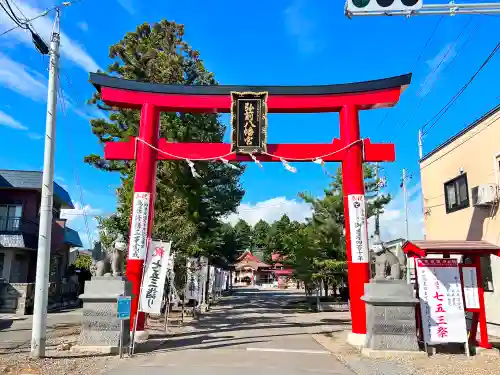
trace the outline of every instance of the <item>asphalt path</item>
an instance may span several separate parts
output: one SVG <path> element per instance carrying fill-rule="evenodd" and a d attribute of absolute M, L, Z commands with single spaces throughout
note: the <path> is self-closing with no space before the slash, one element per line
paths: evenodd
<path fill-rule="evenodd" d="M 311 333 L 322 324 L 309 317 L 303 320 L 307 315 L 289 307 L 289 302 L 304 294 L 299 292 L 243 288 L 237 290 L 231 296 L 223 298 L 207 313 L 191 324 L 186 331 L 168 336 L 150 353 L 123 360 L 117 367 L 106 374 L 111 375 L 127 375 L 131 374 L 154 375 L 170 373 L 178 375 L 250 375 L 265 374 L 280 375 L 319 374 L 353 375 L 353 373 L 313 339 Z"/>

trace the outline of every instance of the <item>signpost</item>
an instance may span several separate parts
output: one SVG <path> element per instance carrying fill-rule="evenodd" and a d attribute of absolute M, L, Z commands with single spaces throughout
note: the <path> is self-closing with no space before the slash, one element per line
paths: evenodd
<path fill-rule="evenodd" d="M 418 289 L 419 293 L 423 332 L 425 345 L 431 345 L 451 343 L 465 343 L 466 355 L 470 355 L 468 343 L 468 339 L 458 263 L 456 259 L 434 259 L 422 258 L 417 260 Z"/>
<path fill-rule="evenodd" d="M 124 321 L 130 319 L 131 305 L 131 296 L 117 296 L 117 316 L 120 321 L 120 329 L 119 352 L 119 357 L 122 358 L 123 356 L 123 343 L 124 325 Z"/>
<path fill-rule="evenodd" d="M 470 266 L 464 265 L 460 268 L 462 269 L 462 274 L 464 294 L 465 306 L 468 309 L 480 309 L 479 294 L 477 279 L 477 274 L 475 265 Z"/>

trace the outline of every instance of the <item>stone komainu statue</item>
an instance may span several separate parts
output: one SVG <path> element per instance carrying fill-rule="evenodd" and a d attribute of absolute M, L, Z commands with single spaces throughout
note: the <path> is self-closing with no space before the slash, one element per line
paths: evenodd
<path fill-rule="evenodd" d="M 121 276 L 123 272 L 123 257 L 124 253 L 127 248 L 127 244 L 124 239 L 121 233 L 112 243 L 110 247 L 106 250 L 104 258 L 97 261 L 93 264 L 92 271 L 92 276 Z"/>
<path fill-rule="evenodd" d="M 375 267 L 375 273 L 373 279 L 377 280 L 386 279 L 391 279 L 400 280 L 402 277 L 401 264 L 397 256 L 389 250 L 380 242 L 373 244 L 372 251 L 372 257 Z"/>

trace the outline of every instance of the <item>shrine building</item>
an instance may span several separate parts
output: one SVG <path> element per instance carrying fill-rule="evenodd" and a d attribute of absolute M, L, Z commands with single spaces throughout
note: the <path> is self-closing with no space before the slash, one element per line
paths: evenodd
<path fill-rule="evenodd" d="M 278 287 L 284 286 L 287 283 L 292 280 L 293 269 L 284 266 L 283 262 L 286 258 L 281 256 L 280 254 L 272 254 L 271 258 L 272 260 L 271 264 L 266 263 L 257 256 L 252 254 L 248 249 L 239 256 L 234 264 L 234 284 L 242 286 L 247 285 L 260 285 L 277 283 Z"/>

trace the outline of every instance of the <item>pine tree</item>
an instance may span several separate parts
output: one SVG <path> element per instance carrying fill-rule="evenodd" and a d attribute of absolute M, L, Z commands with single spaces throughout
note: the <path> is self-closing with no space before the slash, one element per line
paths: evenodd
<path fill-rule="evenodd" d="M 187 164 L 181 161 L 159 161 L 157 169 L 157 196 L 155 204 L 155 223 L 152 237 L 172 240 L 174 249 L 194 254 L 201 254 L 214 245 L 214 232 L 220 224 L 219 220 L 236 209 L 244 194 L 238 180 L 243 172 L 243 166 L 236 164 L 241 170 L 235 170 L 220 162 L 196 162 L 195 167 L 201 178 L 194 178 Z M 163 20 L 153 25 L 145 23 L 137 27 L 136 31 L 127 33 L 123 39 L 110 47 L 109 56 L 114 60 L 109 66 L 106 74 L 122 78 L 155 83 L 193 85 L 217 85 L 214 74 L 206 70 L 199 53 L 183 40 L 184 26 L 173 22 Z M 160 136 L 174 142 L 221 142 L 226 129 L 216 114 L 162 113 L 160 119 Z M 140 114 L 139 110 L 109 108 L 102 101 L 98 92 L 88 102 L 109 113 L 109 119 L 91 119 L 92 130 L 101 143 L 108 141 L 127 141 L 132 136 L 137 136 Z M 135 161 L 106 161 L 101 156 L 93 154 L 85 158 L 86 162 L 102 170 L 120 173 L 122 184 L 118 191 L 117 230 L 127 235 L 133 194 L 133 182 L 135 171 Z"/>

